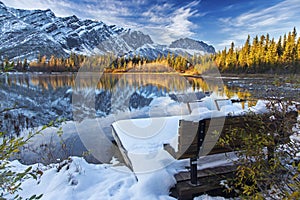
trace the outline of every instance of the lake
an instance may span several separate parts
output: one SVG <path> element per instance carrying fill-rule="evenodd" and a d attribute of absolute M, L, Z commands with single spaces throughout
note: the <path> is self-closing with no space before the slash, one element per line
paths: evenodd
<path fill-rule="evenodd" d="M 14 128 L 17 133 L 22 128 L 42 125 L 58 118 L 63 118 L 67 120 L 80 119 L 87 117 L 104 117 L 109 114 L 127 110 L 138 109 L 149 105 L 153 98 L 169 96 L 178 102 L 176 97 L 189 96 L 194 100 L 199 99 L 205 96 L 212 95 L 220 99 L 229 98 L 235 98 L 251 100 L 273 96 L 289 97 L 295 100 L 299 99 L 300 89 L 294 84 L 286 83 L 277 87 L 274 83 L 274 78 L 254 78 L 224 77 L 224 79 L 208 77 L 201 78 L 189 77 L 184 77 L 174 74 L 106 74 L 99 75 L 94 73 L 80 74 L 80 76 L 75 76 L 78 74 L 49 74 L 27 73 L 0 75 L 0 87 L 1 109 L 16 107 L 17 109 L 7 112 L 2 117 L 1 131 L 3 131 Z"/>
<path fill-rule="evenodd" d="M 241 78 L 239 77 L 224 77 L 223 79 L 218 76 L 188 77 L 184 77 L 177 74 L 139 74 L 135 73 L 113 74 L 81 73 L 79 74 L 73 73 L 46 74 L 36 73 L 14 73 L 0 76 L 1 119 L 0 130 L 12 135 L 21 133 L 22 130 L 40 126 L 48 123 L 52 120 L 61 119 L 68 121 L 75 121 L 82 124 L 76 127 L 72 124 L 64 127 L 65 134 L 80 132 L 80 130 L 91 130 L 95 121 L 86 122 L 90 120 L 96 119 L 105 137 L 102 142 L 111 140 L 111 134 L 110 123 L 119 119 L 166 116 L 188 114 L 188 110 L 184 107 L 180 108 L 172 106 L 173 102 L 186 102 L 198 100 L 204 97 L 209 96 L 220 99 L 234 98 L 244 99 L 248 101 L 242 102 L 242 106 L 248 106 L 255 104 L 257 99 L 277 96 L 278 97 L 287 97 L 299 100 L 300 91 L 298 84 L 288 83 L 283 83 L 279 86 L 274 84 L 278 78 L 252 77 Z M 75 144 L 77 153 L 78 154 L 83 151 L 81 141 Z M 104 160 L 112 157 L 109 154 Z M 3 111 L 8 108 L 13 108 L 8 111 Z M 100 131 L 95 129 L 95 135 Z M 164 97 L 169 100 L 160 100 Z M 120 113 L 127 113 L 125 116 Z"/>

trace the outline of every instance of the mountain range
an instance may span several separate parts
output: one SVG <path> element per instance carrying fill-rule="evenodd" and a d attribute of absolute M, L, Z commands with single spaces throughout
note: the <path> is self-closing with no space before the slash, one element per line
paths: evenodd
<path fill-rule="evenodd" d="M 0 1 L 0 59 L 2 60 L 6 58 L 11 60 L 28 58 L 26 59 L 31 60 L 36 59 L 38 55 L 45 55 L 49 58 L 52 54 L 58 57 L 67 57 L 71 52 L 85 55 L 104 54 L 110 52 L 116 55 L 131 55 L 135 54 L 150 58 L 154 58 L 160 55 L 167 55 L 168 52 L 178 54 L 200 54 L 215 53 L 214 47 L 203 42 L 187 38 L 180 39 L 173 42 L 169 45 L 162 45 L 154 43 L 150 36 L 143 33 L 144 32 L 127 29 L 113 25 L 108 25 L 102 22 L 88 19 L 82 20 L 75 16 L 63 17 L 58 17 L 50 10 L 27 10 L 11 8 L 6 6 Z"/>

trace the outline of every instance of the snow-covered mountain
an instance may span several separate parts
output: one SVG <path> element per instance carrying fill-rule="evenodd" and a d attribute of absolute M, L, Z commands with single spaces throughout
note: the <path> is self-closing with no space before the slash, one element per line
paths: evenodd
<path fill-rule="evenodd" d="M 26 58 L 30 60 L 36 59 L 38 54 L 45 55 L 49 58 L 52 55 L 60 57 L 68 56 L 72 52 L 85 55 L 102 54 L 109 52 L 116 54 L 114 55 L 134 54 L 152 58 L 162 54 L 167 55 L 168 52 L 175 52 L 177 53 L 190 52 L 188 44 L 199 44 L 193 46 L 193 51 L 200 53 L 214 53 L 213 47 L 209 46 L 205 43 L 188 39 L 184 39 L 173 42 L 170 46 L 154 44 L 150 36 L 138 31 L 123 28 L 112 25 L 108 25 L 102 22 L 87 19 L 83 20 L 78 18 L 74 15 L 69 17 L 56 17 L 54 13 L 50 10 L 26 10 L 10 8 L 0 2 L 0 55 L 0 59 L 9 58 L 9 59 Z M 198 47 L 195 50 L 194 46 Z"/>
<path fill-rule="evenodd" d="M 181 39 L 183 38 L 173 41 L 169 47 L 169 48 L 178 53 L 183 53 L 187 51 L 188 53 L 193 54 L 199 52 L 203 53 L 201 54 L 210 53 L 215 53 L 215 50 L 213 46 L 207 44 L 202 41 L 198 41 L 188 38 Z"/>

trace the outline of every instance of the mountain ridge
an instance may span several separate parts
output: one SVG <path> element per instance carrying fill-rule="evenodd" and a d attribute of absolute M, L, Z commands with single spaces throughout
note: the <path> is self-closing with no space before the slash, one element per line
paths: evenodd
<path fill-rule="evenodd" d="M 88 19 L 81 19 L 74 15 L 66 17 L 56 17 L 54 13 L 49 9 L 43 10 L 27 10 L 11 8 L 6 6 L 0 1 L 0 34 L 2 39 L 0 42 L 0 59 L 7 58 L 11 60 L 28 58 L 26 59 L 31 60 L 36 59 L 38 55 L 46 55 L 49 59 L 52 54 L 58 57 L 67 57 L 71 52 L 85 55 L 104 54 L 110 52 L 116 55 L 125 55 L 138 54 L 142 56 L 152 58 L 161 55 L 166 55 L 169 53 L 182 54 L 191 52 L 188 46 L 193 47 L 193 52 L 198 54 L 215 53 L 214 48 L 201 41 L 198 41 L 187 38 L 174 41 L 171 45 L 162 45 L 154 43 L 151 37 L 143 32 L 130 29 L 126 29 L 115 25 L 108 25 L 101 21 L 96 21 Z"/>

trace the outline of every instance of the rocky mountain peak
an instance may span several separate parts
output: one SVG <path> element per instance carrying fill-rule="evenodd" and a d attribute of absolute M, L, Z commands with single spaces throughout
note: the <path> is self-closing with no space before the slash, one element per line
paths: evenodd
<path fill-rule="evenodd" d="M 0 42 L 0 53 L 2 58 L 17 59 L 27 58 L 31 60 L 37 58 L 37 54 L 45 55 L 49 58 L 51 55 L 60 56 L 67 56 L 71 52 L 87 55 L 98 54 L 103 54 L 109 52 L 117 54 L 123 54 L 129 51 L 132 51 L 146 44 L 152 44 L 153 42 L 150 36 L 138 31 L 121 28 L 114 26 L 109 26 L 104 23 L 87 19 L 83 20 L 74 15 L 67 17 L 56 17 L 54 13 L 49 9 L 45 10 L 26 10 L 10 8 L 1 3 L 2 12 L 1 13 L 0 24 L 3 28 L 0 31 L 0 36 L 2 40 Z"/>
<path fill-rule="evenodd" d="M 6 7 L 4 3 L 1 1 L 0 2 L 0 7 Z"/>
<path fill-rule="evenodd" d="M 177 48 L 186 49 L 202 51 L 209 53 L 215 53 L 215 50 L 213 46 L 207 44 L 202 41 L 199 41 L 188 38 L 182 38 L 175 41 L 173 41 L 169 47 L 172 48 Z"/>
<path fill-rule="evenodd" d="M 0 60 L 7 58 L 11 60 L 24 59 L 33 60 L 37 59 L 38 55 L 45 55 L 48 59 L 53 55 L 57 57 L 67 57 L 72 52 L 77 54 L 90 55 L 110 53 L 117 55 L 126 55 L 137 54 L 144 57 L 153 58 L 159 55 L 167 55 L 169 52 L 179 54 L 183 53 L 190 49 L 204 53 L 214 53 L 214 48 L 201 41 L 196 41 L 188 38 L 180 39 L 174 42 L 168 47 L 163 45 L 155 44 L 149 35 L 137 30 L 127 29 L 113 25 L 108 25 L 102 22 L 88 19 L 81 19 L 74 15 L 67 17 L 56 17 L 54 13 L 49 9 L 45 10 L 26 10 L 7 7 L 0 1 L 0 56 Z M 180 52 L 173 50 L 173 48 L 181 48 Z"/>

